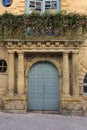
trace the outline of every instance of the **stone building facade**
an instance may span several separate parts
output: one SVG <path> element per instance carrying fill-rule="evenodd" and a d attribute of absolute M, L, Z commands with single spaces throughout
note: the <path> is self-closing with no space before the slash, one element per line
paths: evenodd
<path fill-rule="evenodd" d="M 72 12 L 84 14 L 87 14 L 87 1 L 85 0 L 84 1 L 83 3 L 83 0 L 72 0 L 74 1 L 70 0 L 61 0 L 60 2 L 60 6 L 61 10 L 66 10 L 68 12 Z M 12 5 L 8 7 L 4 7 L 3 4 L 3 0 L 0 2 L 0 10 L 1 8 L 0 14 L 4 14 L 2 13 L 7 12 L 12 13 L 18 15 L 16 14 L 21 14 L 26 12 L 27 5 L 27 1 L 29 0 L 18 0 L 20 1 L 14 0 L 16 1 L 13 0 L 13 1 Z"/>
<path fill-rule="evenodd" d="M 87 115 L 87 87 L 86 81 L 87 73 L 87 65 L 86 61 L 87 57 L 87 40 L 83 38 L 74 40 L 54 39 L 56 38 L 50 37 L 48 41 L 45 36 L 45 38 L 44 39 L 28 40 L 16 40 L 18 39 L 12 40 L 13 39 L 0 41 L 0 106 L 1 110 L 2 110 L 6 112 L 19 113 L 24 113 L 28 111 L 34 110 L 35 111 L 56 111 L 60 112 L 64 114 L 81 115 Z M 73 0 L 75 1 L 69 0 L 61 0 L 61 10 L 65 10 L 70 11 L 81 13 L 87 13 L 87 4 L 86 0 L 85 0 L 84 5 L 82 1 L 83 0 Z M 11 6 L 9 7 L 3 7 L 1 2 L 0 5 L 0 9 L 3 11 L 0 11 L 1 14 L 5 12 L 6 11 L 10 12 L 14 14 L 20 14 L 25 12 L 26 5 L 24 0 L 18 0 L 20 1 L 15 0 Z"/>

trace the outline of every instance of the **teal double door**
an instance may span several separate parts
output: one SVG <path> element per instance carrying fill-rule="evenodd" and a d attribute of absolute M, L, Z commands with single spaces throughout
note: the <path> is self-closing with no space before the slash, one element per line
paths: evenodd
<path fill-rule="evenodd" d="M 41 111 L 46 110 L 59 110 L 59 94 L 58 77 L 58 72 L 55 66 L 52 64 L 48 62 L 39 62 L 35 64 L 31 67 L 31 68 L 29 72 L 28 85 L 28 102 L 27 106 L 28 110 L 36 110 L 34 111 L 39 110 Z"/>

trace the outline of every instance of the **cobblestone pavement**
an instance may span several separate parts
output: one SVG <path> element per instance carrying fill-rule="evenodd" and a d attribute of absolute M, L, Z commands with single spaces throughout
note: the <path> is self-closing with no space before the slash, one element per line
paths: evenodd
<path fill-rule="evenodd" d="M 12 114 L 4 113 L 0 112 L 0 130 L 87 130 L 87 117 L 73 116 L 66 116 L 55 114 L 40 114 L 36 113 L 20 114 Z"/>

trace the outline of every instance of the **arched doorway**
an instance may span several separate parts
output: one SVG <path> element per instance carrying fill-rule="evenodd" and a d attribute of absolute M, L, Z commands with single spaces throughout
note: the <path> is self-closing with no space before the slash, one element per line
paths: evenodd
<path fill-rule="evenodd" d="M 58 73 L 57 69 L 52 63 L 48 62 L 40 62 L 36 63 L 31 67 L 28 76 L 29 74 L 28 79 L 28 105 L 27 109 L 30 110 L 42 110 L 40 111 L 45 110 L 59 110 L 59 92 Z"/>

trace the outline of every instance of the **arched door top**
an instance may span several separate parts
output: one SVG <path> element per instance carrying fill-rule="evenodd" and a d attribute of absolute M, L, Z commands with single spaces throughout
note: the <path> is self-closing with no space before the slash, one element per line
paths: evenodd
<path fill-rule="evenodd" d="M 61 77 L 62 76 L 62 72 L 59 64 L 55 59 L 47 57 L 46 58 L 44 57 L 37 57 L 39 58 L 33 58 L 30 63 L 30 60 L 27 64 L 27 67 L 25 73 L 26 77 L 27 75 L 28 77 L 29 71 L 33 65 L 39 62 L 48 62 L 54 65 L 56 68 L 58 72 L 58 76 Z"/>

